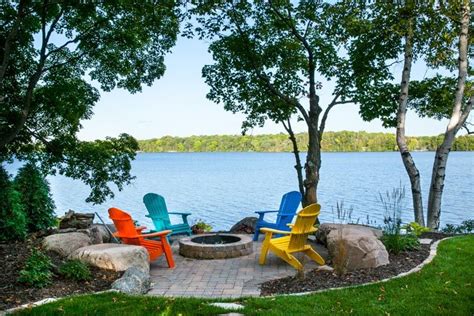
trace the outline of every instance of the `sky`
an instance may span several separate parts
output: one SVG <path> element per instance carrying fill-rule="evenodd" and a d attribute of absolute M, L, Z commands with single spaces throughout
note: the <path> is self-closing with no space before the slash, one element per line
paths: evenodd
<path fill-rule="evenodd" d="M 210 90 L 201 76 L 201 70 L 204 65 L 212 63 L 212 58 L 207 49 L 209 43 L 195 39 L 188 39 L 180 37 L 172 51 L 165 59 L 166 71 L 164 76 L 156 81 L 151 87 L 145 86 L 141 93 L 132 94 L 122 89 L 116 89 L 111 92 L 101 92 L 101 98 L 93 109 L 94 113 L 93 117 L 89 120 L 82 122 L 83 128 L 78 135 L 80 139 L 85 140 L 103 139 L 107 136 L 114 137 L 124 132 L 133 136 L 138 139 L 158 138 L 166 135 L 175 136 L 230 134 L 240 134 L 244 115 L 225 111 L 222 104 L 216 104 L 206 99 L 206 93 Z M 380 121 L 364 122 L 358 114 L 358 106 L 351 104 L 343 104 L 335 107 L 331 110 L 326 126 L 326 131 L 339 131 L 343 130 L 375 132 L 395 132 L 395 130 L 383 128 Z M 447 121 L 438 121 L 430 119 L 420 119 L 413 112 L 407 114 L 406 132 L 408 136 L 435 135 L 442 134 L 446 130 Z M 255 128 L 247 134 L 272 134 L 284 132 L 283 126 L 268 121 L 263 128 Z M 322 104 L 327 104 L 331 98 L 331 89 L 325 94 L 323 88 L 321 98 Z M 294 129 L 298 132 L 305 132 L 305 124 L 301 122 L 294 122 Z M 424 68 L 416 64 L 413 70 L 415 76 L 424 72 Z"/>

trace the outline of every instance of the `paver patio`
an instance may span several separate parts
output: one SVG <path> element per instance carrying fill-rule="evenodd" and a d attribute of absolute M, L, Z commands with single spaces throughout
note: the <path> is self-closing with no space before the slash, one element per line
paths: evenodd
<path fill-rule="evenodd" d="M 295 275 L 296 270 L 282 260 L 270 253 L 267 257 L 267 263 L 263 266 L 258 263 L 262 241 L 252 243 L 254 251 L 251 255 L 228 259 L 201 260 L 186 258 L 178 254 L 178 241 L 174 242 L 172 246 L 176 267 L 169 270 L 163 257 L 151 264 L 150 274 L 154 284 L 152 290 L 147 294 L 154 295 L 199 297 L 227 297 L 256 296 L 260 295 L 259 285 L 263 282 L 278 278 Z M 305 271 L 319 267 L 316 263 L 304 257 Z M 327 255 L 326 249 L 312 243 L 313 247 L 326 259 Z"/>

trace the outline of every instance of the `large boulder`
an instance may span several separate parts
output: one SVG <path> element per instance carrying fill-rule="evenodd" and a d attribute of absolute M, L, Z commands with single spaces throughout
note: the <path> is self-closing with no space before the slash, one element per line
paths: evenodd
<path fill-rule="evenodd" d="M 49 235 L 43 239 L 43 246 L 46 250 L 55 252 L 60 255 L 65 257 L 69 255 L 74 251 L 85 246 L 91 245 L 91 239 L 86 233 L 78 232 L 72 232 L 68 233 L 64 233 Z"/>
<path fill-rule="evenodd" d="M 93 213 L 77 213 L 72 210 L 69 210 L 61 219 L 59 225 L 59 229 L 71 228 L 84 229 L 88 228 L 92 225 L 95 214 Z"/>
<path fill-rule="evenodd" d="M 327 244 L 330 256 L 334 260 L 335 256 L 342 253 L 346 256 L 344 261 L 346 264 L 346 268 L 348 271 L 366 268 L 373 268 L 384 265 L 389 264 L 389 256 L 384 245 L 371 230 L 364 230 L 352 227 L 342 226 L 340 228 L 331 230 L 327 237 Z M 344 251 L 340 251 L 339 247 L 345 247 Z"/>
<path fill-rule="evenodd" d="M 345 229 L 360 230 L 360 231 L 376 237 L 377 238 L 381 238 L 383 234 L 382 230 L 372 227 L 363 225 L 355 224 L 346 224 L 328 223 L 324 223 L 319 226 L 318 230 L 315 234 L 316 240 L 320 243 L 327 246 L 327 237 L 330 232 L 334 230 Z"/>
<path fill-rule="evenodd" d="M 236 223 L 230 230 L 231 233 L 244 234 L 253 234 L 255 231 L 256 225 L 258 218 L 256 217 L 245 217 L 245 218 Z"/>
<path fill-rule="evenodd" d="M 144 294 L 148 292 L 151 287 L 151 281 L 149 273 L 148 273 L 140 268 L 133 266 L 126 270 L 122 277 L 113 282 L 111 288 L 119 291 L 123 293 L 135 295 L 140 294 Z"/>
<path fill-rule="evenodd" d="M 97 267 L 117 271 L 124 271 L 133 266 L 137 267 L 148 273 L 149 271 L 149 258 L 147 250 L 143 247 L 139 246 L 108 243 L 103 243 L 101 244 L 93 245 L 80 248 L 74 251 L 70 256 L 71 259 L 76 259 Z"/>

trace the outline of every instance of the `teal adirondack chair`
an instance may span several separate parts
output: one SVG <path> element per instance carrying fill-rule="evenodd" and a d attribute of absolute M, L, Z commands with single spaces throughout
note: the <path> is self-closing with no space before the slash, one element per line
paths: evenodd
<path fill-rule="evenodd" d="M 168 212 L 164 197 L 160 195 L 153 193 L 148 193 L 143 197 L 143 201 L 149 213 L 150 214 L 145 216 L 151 218 L 155 227 L 156 231 L 170 230 L 173 232 L 168 235 L 186 234 L 190 236 L 192 233 L 190 226 L 189 226 L 187 218 L 192 213 L 174 212 Z M 181 215 L 183 223 L 179 224 L 172 225 L 170 219 L 169 214 L 176 215 Z"/>

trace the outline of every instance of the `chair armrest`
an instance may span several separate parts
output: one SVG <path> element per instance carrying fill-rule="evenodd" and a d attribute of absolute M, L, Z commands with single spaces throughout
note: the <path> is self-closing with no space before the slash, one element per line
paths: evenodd
<path fill-rule="evenodd" d="M 191 215 L 191 213 L 183 212 L 168 212 L 168 214 L 179 215 L 183 216 L 187 216 Z"/>
<path fill-rule="evenodd" d="M 144 226 L 137 226 L 139 227 L 135 227 L 136 231 L 140 233 L 142 231 L 148 227 Z"/>
<path fill-rule="evenodd" d="M 172 232 L 170 231 L 172 230 L 166 230 L 162 231 L 153 233 L 145 234 L 140 235 L 140 237 L 149 237 L 164 236 Z"/>
<path fill-rule="evenodd" d="M 266 211 L 255 211 L 255 213 L 259 214 L 272 213 L 280 212 L 277 210 L 270 210 Z"/>
<path fill-rule="evenodd" d="M 293 223 L 292 223 L 285 224 L 289 227 L 291 228 L 295 225 Z"/>
<path fill-rule="evenodd" d="M 285 234 L 287 235 L 292 233 L 289 231 L 284 231 L 275 229 L 267 228 L 261 228 L 260 231 L 264 233 L 272 233 L 281 234 Z"/>

